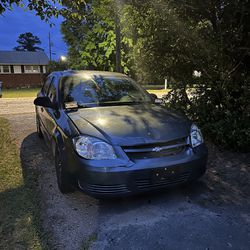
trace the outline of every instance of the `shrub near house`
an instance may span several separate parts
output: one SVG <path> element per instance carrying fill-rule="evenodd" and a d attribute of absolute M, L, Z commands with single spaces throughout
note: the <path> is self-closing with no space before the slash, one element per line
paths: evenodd
<path fill-rule="evenodd" d="M 17 88 L 28 87 L 32 86 L 32 87 L 41 85 L 41 84 L 46 73 L 46 67 L 48 64 L 49 60 L 46 54 L 42 51 L 30 52 L 32 51 L 0 51 L 0 81 L 3 82 L 3 88 Z"/>

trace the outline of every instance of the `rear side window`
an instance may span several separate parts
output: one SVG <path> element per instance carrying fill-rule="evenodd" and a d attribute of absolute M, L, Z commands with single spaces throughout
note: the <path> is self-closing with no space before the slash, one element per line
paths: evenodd
<path fill-rule="evenodd" d="M 42 91 L 45 95 L 46 94 L 48 93 L 48 90 L 50 86 L 51 81 L 51 77 L 48 77 L 45 82 L 43 86 Z"/>
<path fill-rule="evenodd" d="M 47 95 L 50 99 L 52 103 L 55 103 L 56 101 L 56 88 L 54 82 L 55 82 L 55 78 L 53 78 L 48 91 L 48 95 Z"/>

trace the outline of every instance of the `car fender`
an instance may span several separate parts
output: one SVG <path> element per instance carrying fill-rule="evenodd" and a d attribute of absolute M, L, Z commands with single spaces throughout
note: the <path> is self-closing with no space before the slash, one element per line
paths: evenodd
<path fill-rule="evenodd" d="M 66 136 L 64 137 L 62 132 L 59 127 L 57 127 L 54 132 L 53 135 L 53 146 L 52 144 L 53 152 L 54 157 L 57 149 L 62 154 L 62 158 L 64 166 L 69 173 L 73 175 L 77 172 L 77 170 L 74 165 L 73 167 L 70 163 L 70 159 L 68 158 L 68 154 L 71 150 L 69 145 L 69 141 L 68 141 Z M 68 149 L 70 151 L 67 153 Z"/>
<path fill-rule="evenodd" d="M 56 149 L 58 149 L 62 154 L 65 149 L 64 148 L 64 143 L 62 135 L 58 128 L 59 127 L 56 127 L 53 133 L 52 139 L 53 137 L 52 144 L 52 148 L 53 156 L 55 156 Z"/>

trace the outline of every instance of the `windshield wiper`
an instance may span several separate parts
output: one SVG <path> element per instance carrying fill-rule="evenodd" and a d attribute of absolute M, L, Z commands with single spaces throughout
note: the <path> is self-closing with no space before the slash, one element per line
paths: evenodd
<path fill-rule="evenodd" d="M 145 103 L 147 102 L 137 101 L 132 101 L 128 102 L 108 102 L 88 104 L 73 102 L 65 103 L 65 106 L 66 110 L 76 110 L 80 108 L 90 108 L 95 107 L 110 106 L 114 106 L 131 105 L 136 105 Z"/>
<path fill-rule="evenodd" d="M 68 110 L 73 110 L 81 108 L 90 108 L 91 106 L 86 105 L 86 104 L 74 102 L 67 102 L 69 103 L 65 103 L 65 108 Z"/>
<path fill-rule="evenodd" d="M 101 103 L 100 102 L 98 106 L 111 106 L 126 105 L 135 105 L 145 103 L 143 102 L 138 102 L 132 101 L 134 102 L 113 102 Z"/>
<path fill-rule="evenodd" d="M 90 108 L 91 106 L 84 104 L 80 103 L 79 105 L 78 103 L 78 108 Z"/>

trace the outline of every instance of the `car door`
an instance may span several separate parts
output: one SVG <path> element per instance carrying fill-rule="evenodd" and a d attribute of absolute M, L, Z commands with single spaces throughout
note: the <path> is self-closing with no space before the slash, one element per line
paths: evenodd
<path fill-rule="evenodd" d="M 36 106 L 37 116 L 38 121 L 39 119 L 40 129 L 41 129 L 43 134 L 45 138 L 45 141 L 47 138 L 47 133 L 45 123 L 46 119 L 45 118 L 46 109 L 44 107 L 40 106 Z M 50 76 L 48 76 L 39 94 L 38 95 L 39 97 L 43 97 L 47 96 L 48 92 L 52 79 L 52 77 Z"/>
<path fill-rule="evenodd" d="M 56 120 L 57 120 L 58 112 L 57 110 L 50 108 L 44 108 L 43 116 L 45 129 L 46 131 L 47 142 L 49 146 L 53 145 L 54 144 L 53 135 L 57 125 Z M 56 105 L 57 105 L 58 100 L 57 91 L 57 79 L 58 78 L 54 77 L 51 79 L 51 83 L 47 92 L 47 95 L 52 103 Z"/>

